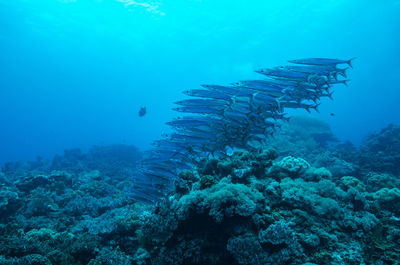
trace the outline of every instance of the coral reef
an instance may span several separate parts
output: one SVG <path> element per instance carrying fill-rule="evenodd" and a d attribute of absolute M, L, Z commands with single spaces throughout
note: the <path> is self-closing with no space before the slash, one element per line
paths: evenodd
<path fill-rule="evenodd" d="M 333 134 L 328 124 L 321 120 L 313 117 L 300 115 L 298 116 L 292 116 L 289 121 L 280 121 L 280 124 L 273 136 L 266 144 L 266 146 L 274 149 L 279 150 L 280 155 L 286 156 L 289 155 L 302 157 L 309 160 L 320 151 L 325 149 L 331 143 L 337 142 L 338 140 Z"/>
<path fill-rule="evenodd" d="M 227 156 L 203 158 L 194 169 L 182 171 L 173 192 L 154 205 L 137 204 L 130 196 L 132 187 L 131 173 L 135 172 L 140 155 L 135 148 L 117 146 L 90 149 L 89 153 L 69 151 L 51 161 L 39 160 L 34 162 L 5 164 L 0 174 L 0 264 L 120 264 L 145 265 L 230 264 L 235 265 L 256 264 L 295 264 L 304 265 L 327 264 L 400 264 L 400 180 L 396 169 L 397 161 L 388 158 L 395 155 L 397 126 L 391 126 L 371 138 L 358 149 L 348 144 L 330 145 L 314 139 L 305 149 L 301 145 L 309 141 L 298 136 L 298 142 L 290 138 L 290 144 L 274 150 L 270 145 L 250 151 L 237 149 Z M 388 142 L 392 146 L 382 147 L 383 142 Z M 373 159 L 366 163 L 368 154 Z M 315 148 L 311 153 L 302 153 Z"/>
<path fill-rule="evenodd" d="M 313 168 L 305 159 L 289 157 L 274 161 L 274 156 L 260 164 L 257 160 L 257 154 L 246 152 L 237 152 L 225 159 L 203 161 L 202 165 L 193 172 L 194 176 L 199 175 L 198 182 L 192 183 L 190 190 L 180 194 L 176 194 L 157 206 L 153 211 L 148 211 L 141 221 L 139 244 L 146 252 L 142 259 L 142 264 L 344 264 L 395 264 L 400 257 L 400 253 L 396 244 L 399 235 L 398 190 L 384 188 L 374 192 L 360 179 L 350 176 L 335 178 L 326 168 Z M 250 174 L 239 177 L 234 177 L 235 167 L 251 166 Z M 203 178 L 209 179 L 211 173 L 214 179 L 204 188 L 201 183 Z"/>
<path fill-rule="evenodd" d="M 360 147 L 360 164 L 365 171 L 385 172 L 396 175 L 400 175 L 400 125 L 395 125 L 391 124 L 384 128 L 378 133 L 374 133 L 366 138 Z"/>
<path fill-rule="evenodd" d="M 129 167 L 130 172 L 135 171 L 134 156 L 129 164 L 122 161 L 116 166 L 114 155 L 120 148 L 112 147 L 102 148 L 102 159 L 94 158 L 94 152 L 76 157 L 79 161 L 71 160 L 70 153 L 65 156 L 58 156 L 55 160 L 60 160 L 72 166 L 74 161 L 81 165 L 85 165 L 81 172 L 76 166 L 67 167 L 67 171 L 53 170 L 51 163 L 42 163 L 39 168 L 32 168 L 29 163 L 11 163 L 4 166 L 1 177 L 9 181 L 2 182 L 0 188 L 0 259 L 1 264 L 133 264 L 130 257 L 126 253 L 134 253 L 137 249 L 137 243 L 136 230 L 138 226 L 138 216 L 141 206 L 133 204 L 129 196 L 129 189 L 131 185 L 130 174 L 123 173 Z M 121 172 L 120 176 L 115 176 L 115 172 Z M 128 146 L 122 149 L 133 150 Z M 98 170 L 92 170 L 97 164 Z"/>

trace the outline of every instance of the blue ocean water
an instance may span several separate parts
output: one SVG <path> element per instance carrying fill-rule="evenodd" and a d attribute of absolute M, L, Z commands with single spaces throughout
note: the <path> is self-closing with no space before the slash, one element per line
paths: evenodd
<path fill-rule="evenodd" d="M 324 99 L 319 112 L 312 114 L 327 121 L 340 139 L 360 143 L 364 136 L 391 123 L 399 123 L 400 43 L 400 1 L 346 1 L 342 0 L 316 1 L 275 0 L 271 1 L 186 1 L 78 0 L 16 0 L 12 1 L 0 0 L 0 162 L 15 160 L 33 159 L 38 155 L 49 157 L 67 148 L 80 147 L 85 149 L 95 144 L 129 143 L 144 149 L 168 129 L 164 123 L 176 115 L 171 109 L 174 101 L 183 98 L 181 91 L 197 87 L 204 83 L 227 84 L 234 81 L 254 78 L 254 69 L 284 64 L 287 60 L 306 57 L 357 58 L 350 74 L 351 84 L 336 89 L 333 101 Z M 146 106 L 147 114 L 140 119 L 137 113 L 141 106 Z"/>

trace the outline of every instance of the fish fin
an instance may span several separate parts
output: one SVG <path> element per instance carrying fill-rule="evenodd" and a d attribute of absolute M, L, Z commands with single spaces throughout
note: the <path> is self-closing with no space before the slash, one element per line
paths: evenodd
<path fill-rule="evenodd" d="M 350 68 L 347 68 L 343 69 L 344 70 L 340 73 L 342 74 L 344 78 L 347 78 L 347 74 L 346 71 Z"/>
<path fill-rule="evenodd" d="M 350 59 L 347 61 L 347 64 L 352 68 L 353 68 L 352 63 L 353 60 L 358 58 L 356 57 L 354 57 Z"/>
<path fill-rule="evenodd" d="M 316 111 L 316 112 L 320 113 L 320 110 L 319 112 L 318 108 L 321 103 L 319 103 L 314 106 L 313 107 Z"/>
<path fill-rule="evenodd" d="M 338 80 L 338 76 L 343 74 L 341 72 L 337 72 L 333 74 L 335 80 Z"/>
<path fill-rule="evenodd" d="M 328 91 L 327 95 L 332 101 L 333 99 L 332 94 L 335 92 L 333 91 L 329 92 Z"/>
<path fill-rule="evenodd" d="M 305 108 L 307 112 L 311 114 L 310 107 L 307 107 Z"/>
<path fill-rule="evenodd" d="M 343 84 L 346 86 L 348 86 L 348 82 L 352 80 L 350 79 L 346 79 L 348 80 L 343 80 Z"/>
<path fill-rule="evenodd" d="M 277 104 L 278 110 L 282 112 L 283 110 L 281 103 L 279 99 L 276 100 Z"/>

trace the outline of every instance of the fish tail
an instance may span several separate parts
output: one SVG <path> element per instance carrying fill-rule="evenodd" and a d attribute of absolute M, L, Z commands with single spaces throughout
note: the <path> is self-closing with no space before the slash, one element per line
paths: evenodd
<path fill-rule="evenodd" d="M 276 102 L 277 102 L 277 106 L 279 111 L 283 111 L 283 109 L 281 103 L 279 99 L 277 99 Z"/>
<path fill-rule="evenodd" d="M 327 96 L 332 100 L 333 100 L 332 94 L 335 92 L 333 91 L 330 92 L 329 91 Z"/>
<path fill-rule="evenodd" d="M 353 60 L 357 58 L 358 57 L 354 57 L 350 59 L 347 61 L 347 63 L 351 68 L 353 68 L 352 63 Z"/>
<path fill-rule="evenodd" d="M 316 111 L 316 112 L 320 113 L 320 110 L 319 112 L 318 108 L 320 104 L 319 102 L 318 104 L 317 104 L 314 106 L 313 107 Z"/>
<path fill-rule="evenodd" d="M 343 80 L 343 84 L 346 86 L 348 86 L 348 82 L 352 80 L 350 79 L 346 79 L 348 80 Z"/>
<path fill-rule="evenodd" d="M 347 78 L 347 70 L 350 68 L 346 68 L 342 70 L 341 74 L 342 74 L 344 78 Z"/>
<path fill-rule="evenodd" d="M 345 78 L 347 78 L 346 69 L 344 69 L 344 70 L 336 72 L 335 74 L 334 72 L 334 76 L 335 80 L 336 80 L 340 79 L 337 77 L 342 76 Z"/>

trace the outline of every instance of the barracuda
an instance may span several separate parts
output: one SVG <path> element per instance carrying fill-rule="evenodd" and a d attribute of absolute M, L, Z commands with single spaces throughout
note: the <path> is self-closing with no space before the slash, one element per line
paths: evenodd
<path fill-rule="evenodd" d="M 347 68 L 338 68 L 339 64 L 347 64 L 351 66 L 351 60 L 344 60 L 320 58 L 310 58 L 291 61 L 294 65 L 266 68 L 255 71 L 263 75 L 263 80 L 244 80 L 228 85 L 202 85 L 202 89 L 193 89 L 183 92 L 190 98 L 174 102 L 181 107 L 173 109 L 183 113 L 168 123 L 172 132 L 159 141 L 155 141 L 151 150 L 145 153 L 142 164 L 142 174 L 135 177 L 134 184 L 137 191 L 132 192 L 135 199 L 146 202 L 153 202 L 166 194 L 173 182 L 179 180 L 178 174 L 184 169 L 191 169 L 203 158 L 209 155 L 226 155 L 225 148 L 257 148 L 269 138 L 280 124 L 278 120 L 289 121 L 284 111 L 288 109 L 303 109 L 309 112 L 314 109 L 318 111 L 321 97 L 332 97 L 331 87 L 337 84 L 347 84 L 348 79 L 342 80 L 338 79 L 339 75 L 347 76 L 346 72 Z M 309 104 L 312 100 L 316 104 Z"/>
<path fill-rule="evenodd" d="M 328 65 L 332 65 L 345 64 L 349 65 L 352 69 L 352 61 L 357 58 L 352 58 L 348 60 L 333 59 L 327 58 L 306 58 L 308 59 L 303 59 L 289 60 L 289 62 L 297 64 L 316 65 L 323 65 L 321 66 Z"/>

